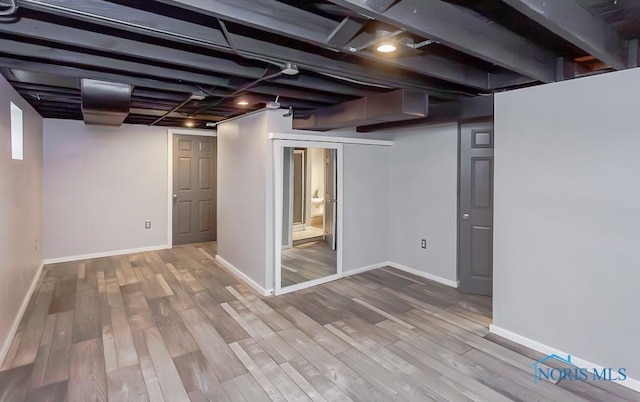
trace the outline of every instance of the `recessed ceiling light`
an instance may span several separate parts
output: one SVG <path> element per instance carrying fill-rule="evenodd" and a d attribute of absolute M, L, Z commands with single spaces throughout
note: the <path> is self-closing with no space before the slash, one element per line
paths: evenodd
<path fill-rule="evenodd" d="M 237 105 L 241 106 L 245 106 L 249 105 L 249 102 L 244 100 L 243 101 L 239 101 L 238 100 Z"/>
<path fill-rule="evenodd" d="M 195 122 L 191 120 L 187 120 L 184 122 L 184 126 L 189 127 L 193 127 L 195 126 Z"/>
<path fill-rule="evenodd" d="M 377 51 L 381 53 L 389 53 L 393 52 L 397 50 L 397 48 L 394 44 L 388 43 L 381 43 L 383 44 L 379 44 L 376 48 L 376 52 Z"/>

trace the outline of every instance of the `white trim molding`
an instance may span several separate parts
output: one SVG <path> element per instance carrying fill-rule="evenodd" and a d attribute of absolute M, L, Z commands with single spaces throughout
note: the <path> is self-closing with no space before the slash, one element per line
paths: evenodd
<path fill-rule="evenodd" d="M 393 262 L 389 262 L 388 265 L 392 267 L 420 277 L 434 281 L 451 287 L 458 288 L 459 282 L 440 277 L 429 273 L 424 272 L 414 268 L 408 267 L 398 263 Z"/>
<path fill-rule="evenodd" d="M 301 141 L 324 142 L 332 143 L 353 144 L 367 145 L 388 146 L 393 146 L 393 140 L 381 140 L 357 138 L 324 136 L 323 135 L 307 134 L 285 133 L 272 133 L 269 134 L 269 138 L 273 140 L 292 140 Z"/>
<path fill-rule="evenodd" d="M 278 295 L 282 295 L 315 286 L 341 279 L 341 276 L 338 274 L 331 275 L 306 281 L 304 282 L 286 286 L 281 288 Z"/>
<path fill-rule="evenodd" d="M 495 325 L 491 324 L 488 329 L 492 333 L 547 355 L 555 354 L 558 355 L 571 355 L 572 363 L 579 367 L 591 369 L 596 369 L 601 371 L 604 367 L 563 351 L 515 333 Z M 616 381 L 615 383 L 630 389 L 640 392 L 640 380 L 639 380 L 628 377 L 623 381 Z"/>
<path fill-rule="evenodd" d="M 266 289 L 260 285 L 236 267 L 227 261 L 219 255 L 216 255 L 215 258 L 218 262 L 226 268 L 230 270 L 234 275 L 247 284 L 255 290 L 260 294 L 264 296 L 268 296 L 273 294 L 273 289 Z"/>
<path fill-rule="evenodd" d="M 345 271 L 343 271 L 343 277 L 346 277 L 363 273 L 369 271 L 390 266 L 390 262 L 386 261 L 379 263 L 353 269 Z"/>
<path fill-rule="evenodd" d="M 156 246 L 152 246 L 139 248 L 118 250 L 71 256 L 52 258 L 43 260 L 45 265 L 50 264 L 63 263 L 97 258 L 108 257 L 154 251 L 170 249 L 172 247 L 169 245 L 160 245 Z"/>
<path fill-rule="evenodd" d="M 39 281 L 45 264 L 42 262 L 36 272 L 29 288 L 17 313 L 7 337 L 4 341 L 0 350 L 0 365 L 4 364 L 4 361 L 8 353 L 21 321 Z"/>

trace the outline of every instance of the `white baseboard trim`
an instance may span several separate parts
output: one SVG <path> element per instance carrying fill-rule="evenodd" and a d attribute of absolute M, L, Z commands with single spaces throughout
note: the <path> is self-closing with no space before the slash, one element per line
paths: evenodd
<path fill-rule="evenodd" d="M 121 255 L 131 254 L 154 251 L 169 249 L 172 247 L 169 245 L 160 245 L 158 246 L 152 246 L 132 249 L 128 249 L 111 251 L 79 255 L 47 259 L 43 260 L 45 265 L 52 264 L 70 262 L 96 258 L 109 257 Z"/>
<path fill-rule="evenodd" d="M 216 255 L 216 260 L 226 268 L 230 270 L 232 273 L 259 293 L 264 296 L 268 296 L 273 294 L 273 289 L 266 289 L 260 285 L 248 276 L 242 272 L 236 267 L 227 261 L 219 255 Z"/>
<path fill-rule="evenodd" d="M 342 277 L 346 277 L 354 275 L 381 268 L 388 266 L 391 264 L 387 261 L 378 263 L 346 271 L 343 271 Z"/>
<path fill-rule="evenodd" d="M 414 268 L 408 267 L 398 263 L 392 262 L 388 262 L 388 265 L 392 267 L 420 277 L 434 281 L 451 287 L 458 288 L 459 284 L 457 281 L 454 281 L 431 274 L 424 272 Z"/>
<path fill-rule="evenodd" d="M 0 366 L 2 366 L 11 346 L 12 341 L 15 336 L 20 323 L 40 278 L 45 264 L 41 263 L 35 274 L 30 286 L 17 313 L 7 337 L 4 341 L 0 350 Z"/>
<path fill-rule="evenodd" d="M 539 342 L 515 333 L 495 325 L 491 324 L 489 327 L 490 332 L 517 343 L 547 355 L 554 354 L 565 356 L 570 354 Z M 582 368 L 602 370 L 603 367 L 571 354 L 571 361 L 577 366 Z M 629 377 L 623 381 L 616 381 L 615 383 L 630 389 L 640 392 L 640 381 Z"/>

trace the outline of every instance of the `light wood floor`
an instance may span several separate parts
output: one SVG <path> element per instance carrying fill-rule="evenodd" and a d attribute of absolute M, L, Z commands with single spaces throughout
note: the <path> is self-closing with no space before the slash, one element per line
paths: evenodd
<path fill-rule="evenodd" d="M 0 372 L 0 401 L 170 401 L 192 401 L 341 400 L 381 401 L 400 400 L 570 401 L 587 399 L 592 401 L 639 400 L 639 395 L 612 383 L 591 384 L 583 382 L 533 383 L 530 364 L 542 355 L 489 334 L 491 299 L 460 294 L 457 290 L 388 268 L 369 272 L 280 297 L 261 298 L 214 262 L 215 245 L 203 244 L 164 251 L 47 266 Z"/>
<path fill-rule="evenodd" d="M 320 227 L 308 226 L 305 230 L 295 231 L 292 234 L 292 240 L 294 241 L 312 238 L 322 237 L 325 231 Z"/>
<path fill-rule="evenodd" d="M 319 241 L 296 246 L 282 251 L 281 266 L 282 266 L 281 277 L 281 286 L 283 287 L 305 282 L 311 280 L 328 276 L 337 273 L 337 252 L 331 250 L 325 241 Z"/>

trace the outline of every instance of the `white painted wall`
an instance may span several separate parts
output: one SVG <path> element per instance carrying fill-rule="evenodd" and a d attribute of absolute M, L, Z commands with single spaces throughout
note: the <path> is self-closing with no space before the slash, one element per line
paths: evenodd
<path fill-rule="evenodd" d="M 42 261 L 42 248 L 35 249 L 36 239 L 42 246 L 42 119 L 32 107 L 20 97 L 4 78 L 0 76 L 0 194 L 2 198 L 0 205 L 0 255 L 2 259 L 0 266 L 0 362 L 4 358 L 20 314 L 21 306 L 28 296 L 28 292 Z M 22 109 L 24 126 L 24 158 L 20 161 L 11 159 L 10 101 Z"/>
<path fill-rule="evenodd" d="M 89 126 L 80 121 L 44 119 L 44 259 L 52 259 L 151 247 L 161 247 L 167 245 L 167 169 L 167 128 L 149 127 L 138 125 L 125 125 L 117 127 Z M 152 220 L 152 229 L 144 229 L 145 220 Z"/>
<path fill-rule="evenodd" d="M 343 247 L 343 271 L 346 275 L 349 271 L 389 261 L 388 250 L 389 222 L 389 155 L 391 147 L 381 146 L 344 144 L 344 183 L 343 206 L 344 210 Z"/>
<path fill-rule="evenodd" d="M 439 125 L 399 129 L 394 132 L 394 145 L 390 148 L 389 198 L 389 261 L 450 281 L 457 281 L 457 183 L 458 131 L 457 122 Z M 421 249 L 420 243 L 423 238 L 427 240 L 427 250 Z"/>
<path fill-rule="evenodd" d="M 218 255 L 250 278 L 260 286 L 266 288 L 266 257 L 267 229 L 266 224 L 267 216 L 266 201 L 268 168 L 266 169 L 269 150 L 267 146 L 269 142 L 266 129 L 266 113 L 258 113 L 218 125 L 218 246 Z"/>
<path fill-rule="evenodd" d="M 626 367 L 630 377 L 640 379 L 640 322 L 638 318 L 640 271 L 640 232 L 636 218 L 640 215 L 640 187 L 638 183 L 640 139 L 640 92 L 640 68 L 496 94 L 495 121 L 494 325 L 564 352 L 605 367 Z"/>

